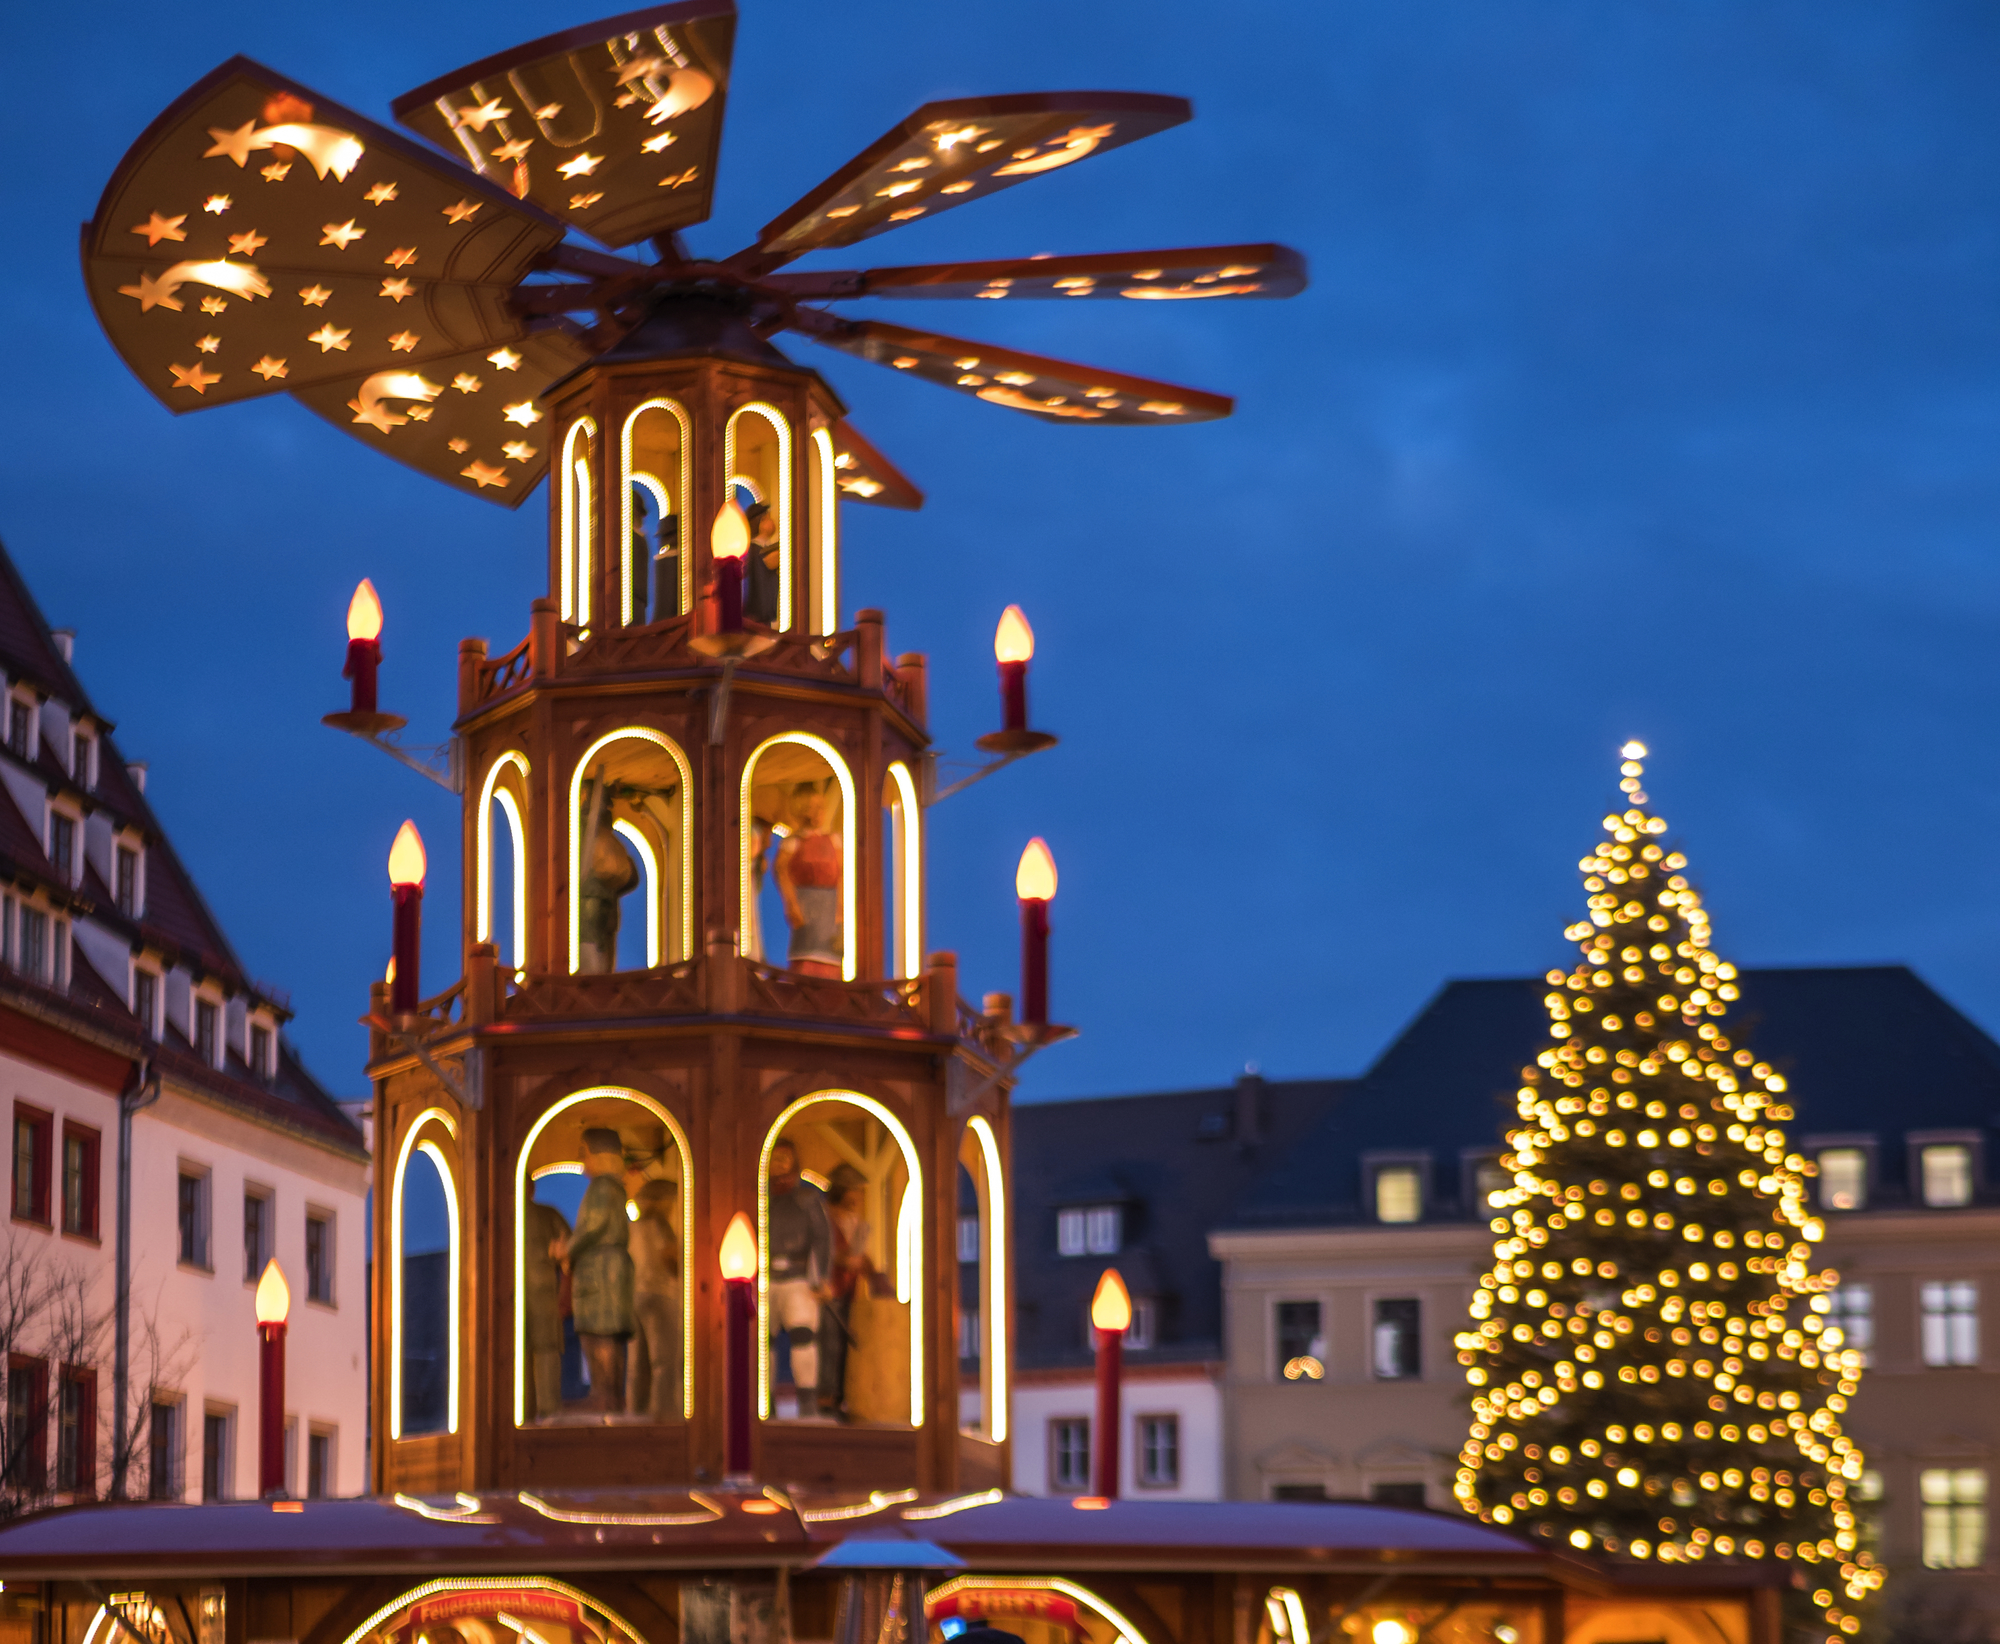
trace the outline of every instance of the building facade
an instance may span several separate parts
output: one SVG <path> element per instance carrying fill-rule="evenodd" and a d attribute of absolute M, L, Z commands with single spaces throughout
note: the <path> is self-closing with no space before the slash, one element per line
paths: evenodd
<path fill-rule="evenodd" d="M 50 631 L 12 563 L 0 551 L 0 1092 L 10 1123 L 10 1212 L 0 1269 L 6 1420 L 0 1456 L 0 1495 L 15 1506 L 124 1493 L 179 1500 L 256 1496 L 257 1348 L 253 1292 L 266 1262 L 276 1258 L 291 1288 L 286 1472 L 299 1494 L 353 1494 L 362 1487 L 366 1449 L 366 1156 L 361 1137 L 284 1041 L 285 997 L 246 975 L 145 800 L 145 768 L 127 765 L 71 666 L 72 636 Z"/>

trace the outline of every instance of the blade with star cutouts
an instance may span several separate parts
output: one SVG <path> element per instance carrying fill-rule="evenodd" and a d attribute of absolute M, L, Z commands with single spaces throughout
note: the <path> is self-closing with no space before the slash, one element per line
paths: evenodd
<path fill-rule="evenodd" d="M 1230 415 L 1235 402 L 1229 397 L 991 345 L 875 321 L 850 321 L 812 309 L 799 309 L 792 327 L 831 347 L 991 403 L 1051 421 L 1133 426 L 1156 426 L 1212 420 Z"/>
<path fill-rule="evenodd" d="M 680 0 L 554 34 L 452 72 L 394 100 L 396 118 L 491 180 L 608 245 L 620 247 L 704 221 L 710 215 L 736 20 L 732 0 Z"/>
<path fill-rule="evenodd" d="M 1194 300 L 1228 297 L 1282 298 L 1297 294 L 1307 283 L 1305 260 L 1299 253 L 1278 245 L 1260 244 L 1122 253 L 1061 255 L 863 270 L 768 275 L 764 283 L 803 300 L 836 300 L 867 296 L 890 298 L 1117 298 L 1141 300 Z"/>
<path fill-rule="evenodd" d="M 855 501 L 902 510 L 920 510 L 925 494 L 905 476 L 844 418 L 833 429 L 835 483 L 842 495 Z"/>
<path fill-rule="evenodd" d="M 566 331 L 536 332 L 498 350 L 472 350 L 415 368 L 400 366 L 293 391 L 300 403 L 382 453 L 458 489 L 512 509 L 524 501 L 548 468 L 547 423 L 538 395 L 549 384 L 584 362 L 591 351 Z"/>
<path fill-rule="evenodd" d="M 812 250 L 844 246 L 1106 152 L 1191 119 L 1191 105 L 1183 98 L 1140 93 L 1068 92 L 957 99 L 924 105 L 765 226 L 756 244 L 730 261 L 752 272 L 767 271 Z"/>
<path fill-rule="evenodd" d="M 86 286 L 112 344 L 149 389 L 172 409 L 182 410 L 280 390 L 321 375 L 310 356 L 346 374 L 376 359 L 369 347 L 404 360 L 520 338 L 526 326 L 507 306 L 505 292 L 563 239 L 561 224 L 395 133 L 246 58 L 223 64 L 175 101 L 126 153 L 82 236 Z M 276 361 L 284 370 L 252 375 L 257 361 Z"/>

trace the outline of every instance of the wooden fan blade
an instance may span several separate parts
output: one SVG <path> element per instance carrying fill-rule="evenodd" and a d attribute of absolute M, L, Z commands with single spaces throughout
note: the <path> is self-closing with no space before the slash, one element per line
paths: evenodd
<path fill-rule="evenodd" d="M 1234 402 L 1228 397 L 995 346 L 875 321 L 852 321 L 804 308 L 795 315 L 793 327 L 827 345 L 982 400 L 1052 421 L 1134 426 L 1155 426 L 1211 420 L 1230 415 Z"/>
<path fill-rule="evenodd" d="M 206 76 L 165 111 L 122 159 L 81 239 L 86 288 L 112 344 L 149 390 L 176 412 L 279 391 L 316 380 L 518 339 L 525 327 L 508 306 L 507 290 L 562 241 L 563 226 L 403 137 L 266 68 L 238 57 Z"/>
<path fill-rule="evenodd" d="M 402 367 L 297 389 L 293 397 L 328 421 L 388 456 L 458 489 L 509 508 L 518 507 L 548 470 L 549 427 L 538 398 L 544 388 L 588 359 L 589 348 L 565 331 L 538 332 L 498 351 L 473 350 L 427 363 L 419 370 Z"/>
<path fill-rule="evenodd" d="M 754 273 L 772 269 L 811 250 L 847 245 L 1111 150 L 1189 120 L 1193 111 L 1186 99 L 1141 93 L 1063 92 L 957 99 L 924 105 L 765 226 L 755 246 L 730 261 Z"/>
<path fill-rule="evenodd" d="M 1049 256 L 826 273 L 771 274 L 762 283 L 804 300 L 830 300 L 866 296 L 902 298 L 1118 298 L 1144 300 L 1194 300 L 1223 297 L 1276 298 L 1294 296 L 1308 284 L 1305 260 L 1298 252 L 1273 243 L 1139 252 Z"/>
<path fill-rule="evenodd" d="M 836 484 L 843 496 L 872 505 L 912 511 L 922 508 L 924 494 L 844 418 L 833 430 Z"/>
<path fill-rule="evenodd" d="M 396 118 L 488 178 L 608 245 L 619 247 L 705 221 L 710 214 L 737 15 L 732 0 L 685 0 L 601 20 L 534 41 L 454 71 L 394 100 Z"/>

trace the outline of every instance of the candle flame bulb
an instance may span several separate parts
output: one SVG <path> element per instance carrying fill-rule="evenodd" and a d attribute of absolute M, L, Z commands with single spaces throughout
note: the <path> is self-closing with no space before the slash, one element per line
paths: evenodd
<path fill-rule="evenodd" d="M 1095 1291 L 1090 1312 L 1094 1329 L 1122 1333 L 1130 1327 L 1132 1312 L 1129 1292 L 1116 1268 L 1107 1268 L 1101 1276 Z"/>
<path fill-rule="evenodd" d="M 1639 760 L 1647 757 L 1648 750 L 1644 744 L 1635 740 L 1627 742 L 1621 749 L 1621 758 L 1628 760 Z"/>
<path fill-rule="evenodd" d="M 282 1325 L 287 1322 L 290 1302 L 289 1286 L 275 1257 L 267 1261 L 255 1293 L 255 1307 L 257 1323 L 261 1326 Z"/>
<path fill-rule="evenodd" d="M 1034 633 L 1020 606 L 1010 604 L 1003 613 L 996 631 L 994 646 L 996 659 L 1002 663 L 1031 661 L 1034 653 Z"/>
<path fill-rule="evenodd" d="M 427 863 L 423 844 L 413 821 L 406 820 L 397 833 L 389 857 L 388 866 L 391 883 L 396 886 L 411 885 L 421 887 L 424 881 Z"/>
<path fill-rule="evenodd" d="M 1051 852 L 1043 839 L 1037 836 L 1032 838 L 1022 853 L 1017 870 L 1016 886 L 1019 899 L 1047 902 L 1056 894 L 1058 880 L 1056 866 Z"/>
<path fill-rule="evenodd" d="M 755 1277 L 757 1266 L 756 1240 L 747 1215 L 740 1210 L 732 1219 L 724 1235 L 720 1249 L 720 1269 L 725 1280 L 747 1281 Z"/>
<path fill-rule="evenodd" d="M 718 511 L 711 532 L 711 553 L 714 558 L 732 560 L 741 559 L 746 555 L 750 542 L 750 532 L 746 512 L 733 497 Z"/>
<path fill-rule="evenodd" d="M 364 578 L 354 591 L 347 614 L 347 632 L 350 640 L 374 641 L 379 637 L 383 623 L 383 609 L 371 580 Z"/>

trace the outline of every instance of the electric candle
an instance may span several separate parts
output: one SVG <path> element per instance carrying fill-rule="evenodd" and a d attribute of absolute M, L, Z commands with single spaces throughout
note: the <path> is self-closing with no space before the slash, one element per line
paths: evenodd
<path fill-rule="evenodd" d="M 260 1496 L 266 1498 L 284 1495 L 284 1461 L 285 1343 L 290 1299 L 289 1288 L 275 1257 L 268 1261 L 255 1291 L 255 1313 L 260 1343 L 258 1470 Z"/>
<path fill-rule="evenodd" d="M 1025 847 L 1017 871 L 1017 890 L 1022 912 L 1022 948 L 1021 1019 L 1024 1024 L 1038 1027 L 1047 1024 L 1049 904 L 1057 890 L 1057 874 L 1053 858 L 1044 840 L 1037 836 Z"/>
<path fill-rule="evenodd" d="M 754 1365 L 756 1242 L 748 1216 L 740 1210 L 731 1220 L 721 1244 L 719 1260 L 725 1295 L 725 1474 L 732 1478 L 747 1478 L 751 1471 L 751 1411 Z"/>
<path fill-rule="evenodd" d="M 750 532 L 746 514 L 733 497 L 718 512 L 711 530 L 711 554 L 713 562 L 717 605 L 717 631 L 725 633 L 741 632 L 743 628 L 743 587 Z"/>
<path fill-rule="evenodd" d="M 1096 1398 L 1093 1487 L 1099 1498 L 1116 1499 L 1119 1493 L 1119 1454 L 1122 1353 L 1123 1336 L 1130 1326 L 1132 1309 L 1128 1290 L 1116 1268 L 1107 1268 L 1101 1276 L 1090 1308 L 1096 1356 Z"/>
<path fill-rule="evenodd" d="M 422 888 L 427 864 L 423 844 L 413 822 L 406 820 L 398 831 L 388 860 L 393 906 L 393 946 L 390 977 L 392 1012 L 399 1015 L 416 1011 L 419 989 Z"/>
<path fill-rule="evenodd" d="M 1009 605 L 1003 613 L 996 632 L 994 648 L 999 668 L 1003 709 L 1003 731 L 1024 731 L 1027 727 L 1026 676 L 1034 650 L 1033 630 L 1018 605 Z"/>
<path fill-rule="evenodd" d="M 347 615 L 348 649 L 342 676 L 352 682 L 351 712 L 373 715 L 377 712 L 377 670 L 381 656 L 379 637 L 383 620 L 382 606 L 370 580 L 364 578 L 353 594 Z"/>

